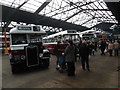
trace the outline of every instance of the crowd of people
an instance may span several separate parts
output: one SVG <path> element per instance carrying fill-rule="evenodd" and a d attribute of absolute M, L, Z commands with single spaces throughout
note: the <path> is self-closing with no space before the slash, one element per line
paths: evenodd
<path fill-rule="evenodd" d="M 54 51 L 55 49 L 55 54 L 57 58 L 56 64 L 57 68 L 56 67 L 57 71 L 60 67 L 64 67 L 64 69 L 66 69 L 68 77 L 69 76 L 75 76 L 75 69 L 76 55 L 79 54 L 79 57 L 81 61 L 82 67 L 83 70 L 92 71 L 90 70 L 89 61 L 89 55 L 95 55 L 95 51 L 96 53 L 99 49 L 101 51 L 100 55 L 106 55 L 107 52 L 109 55 L 110 56 L 119 56 L 120 46 L 120 40 L 101 40 L 93 42 L 89 40 L 82 40 L 78 43 L 80 44 L 75 45 L 72 41 L 69 41 L 69 45 L 65 48 L 64 52 L 61 52 L 61 47 L 60 42 L 56 43 L 58 44 L 56 45 Z M 59 62 L 62 61 L 62 63 Z M 60 58 L 63 57 L 65 58 Z"/>

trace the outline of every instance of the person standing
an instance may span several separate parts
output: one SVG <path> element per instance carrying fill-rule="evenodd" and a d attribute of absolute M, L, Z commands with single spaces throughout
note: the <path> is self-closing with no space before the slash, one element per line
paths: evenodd
<path fill-rule="evenodd" d="M 56 68 L 58 71 L 59 67 L 59 59 L 62 54 L 61 49 L 60 41 L 58 41 L 56 46 L 54 48 L 54 52 L 56 56 L 57 60 L 56 61 Z"/>
<path fill-rule="evenodd" d="M 38 42 L 37 44 L 39 53 L 43 53 L 43 51 L 45 48 L 42 43 L 43 42 Z"/>
<path fill-rule="evenodd" d="M 97 49 L 98 45 L 97 41 L 95 41 L 95 50 L 97 53 Z"/>
<path fill-rule="evenodd" d="M 76 48 L 71 40 L 70 42 L 69 40 L 69 45 L 66 47 L 64 55 L 65 56 L 65 60 L 67 64 L 67 70 L 68 76 L 75 76 L 75 60 L 76 54 L 75 56 L 76 51 L 75 53 Z"/>
<path fill-rule="evenodd" d="M 90 55 L 94 55 L 95 47 L 94 42 L 90 42 L 88 45 L 88 46 L 90 50 Z"/>
<path fill-rule="evenodd" d="M 105 55 L 104 50 L 105 52 L 106 46 L 106 42 L 102 40 L 101 41 L 100 43 L 101 55 Z"/>
<path fill-rule="evenodd" d="M 80 41 L 77 48 L 78 49 L 79 59 L 80 60 L 81 56 L 80 58 L 79 49 L 80 45 L 81 47 L 82 41 L 81 39 Z"/>
<path fill-rule="evenodd" d="M 79 48 L 79 53 L 81 58 L 82 68 L 84 70 L 86 70 L 86 67 L 88 71 L 90 71 L 89 64 L 89 53 L 90 55 L 89 51 L 90 53 L 89 46 L 87 46 L 86 41 L 83 41 L 80 47 Z"/>
<path fill-rule="evenodd" d="M 117 40 L 115 40 L 114 47 L 114 55 L 117 56 L 119 55 L 119 48 L 120 46 Z"/>
<path fill-rule="evenodd" d="M 111 57 L 113 52 L 114 46 L 114 45 L 111 40 L 110 43 L 109 42 L 108 47 L 109 54 Z"/>

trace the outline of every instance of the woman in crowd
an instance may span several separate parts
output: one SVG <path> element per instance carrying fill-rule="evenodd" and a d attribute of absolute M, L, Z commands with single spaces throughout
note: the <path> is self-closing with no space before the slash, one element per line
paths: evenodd
<path fill-rule="evenodd" d="M 108 45 L 108 47 L 109 55 L 112 56 L 114 47 L 114 45 L 111 40 Z"/>

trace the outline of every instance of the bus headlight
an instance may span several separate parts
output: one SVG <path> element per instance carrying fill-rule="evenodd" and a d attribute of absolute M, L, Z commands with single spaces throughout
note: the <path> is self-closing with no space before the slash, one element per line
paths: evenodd
<path fill-rule="evenodd" d="M 21 60 L 25 60 L 25 55 L 21 55 Z"/>
<path fill-rule="evenodd" d="M 43 57 L 43 54 L 41 53 L 40 52 L 39 57 Z"/>

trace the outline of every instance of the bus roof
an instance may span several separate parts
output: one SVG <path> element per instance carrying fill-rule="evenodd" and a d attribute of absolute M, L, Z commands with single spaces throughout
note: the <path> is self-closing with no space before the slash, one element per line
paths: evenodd
<path fill-rule="evenodd" d="M 39 34 L 43 34 L 47 33 L 43 30 L 41 30 L 39 26 L 33 26 L 23 25 L 19 25 L 15 27 L 10 30 L 10 34 L 35 34 L 33 33 Z"/>
<path fill-rule="evenodd" d="M 77 30 L 64 30 L 66 31 L 62 31 L 48 36 L 43 38 L 43 39 L 47 39 L 57 37 L 55 36 L 65 35 L 70 34 L 68 35 L 73 34 L 79 34 L 75 31 Z"/>

